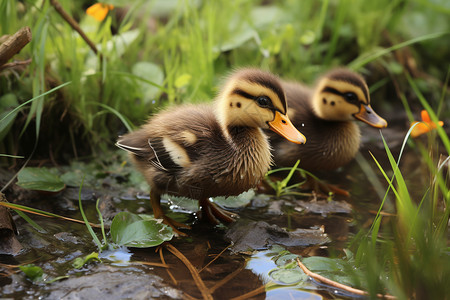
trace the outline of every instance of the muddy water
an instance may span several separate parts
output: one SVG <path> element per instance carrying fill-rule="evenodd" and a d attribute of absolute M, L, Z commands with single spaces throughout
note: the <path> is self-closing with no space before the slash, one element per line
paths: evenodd
<path fill-rule="evenodd" d="M 169 299 L 179 299 L 189 297 L 202 298 L 201 294 L 188 270 L 180 260 L 166 250 L 162 250 L 162 256 L 170 267 L 170 275 L 165 268 L 146 265 L 140 262 L 161 263 L 161 253 L 153 248 L 145 249 L 122 249 L 113 253 L 105 252 L 101 254 L 103 263 L 93 262 L 77 270 L 72 266 L 73 260 L 97 250 L 84 225 L 40 217 L 32 217 L 46 232 L 38 232 L 20 218 L 15 218 L 20 234 L 18 238 L 24 248 L 20 254 L 14 257 L 6 255 L 0 256 L 0 263 L 11 265 L 33 263 L 43 268 L 47 282 L 34 283 L 24 277 L 23 273 L 12 267 L 2 267 L 3 275 L 0 279 L 2 297 L 18 299 L 119 299 L 123 298 L 144 299 L 154 298 Z M 347 213 L 337 212 L 312 212 L 298 207 L 297 200 L 314 201 L 314 196 L 288 197 L 273 199 L 263 195 L 257 195 L 248 206 L 236 210 L 242 220 L 252 222 L 263 221 L 272 226 L 291 229 L 322 229 L 330 241 L 320 244 L 285 246 L 289 251 L 305 256 L 339 254 L 346 245 L 351 234 L 357 232 L 361 226 L 367 226 L 374 216 L 370 211 L 378 209 L 381 191 L 373 187 L 378 184 L 385 190 L 386 184 L 365 150 L 360 157 L 344 168 L 330 174 L 321 174 L 322 178 L 349 190 L 352 196 L 346 199 L 337 197 L 333 200 L 349 202 L 352 210 Z M 269 281 L 268 272 L 275 267 L 273 261 L 267 258 L 266 250 L 262 249 L 256 253 L 242 254 L 227 250 L 215 261 L 200 273 L 205 285 L 212 290 L 215 299 L 230 299 L 256 290 Z M 192 227 L 188 238 L 176 238 L 170 243 L 187 257 L 190 262 L 199 270 L 230 245 L 230 241 L 225 238 L 227 228 L 223 226 L 214 227 L 197 220 L 193 214 L 179 212 Z M 350 295 L 338 294 L 334 290 L 311 281 L 301 289 L 283 285 L 273 285 L 270 290 L 254 294 L 253 299 L 317 299 L 354 298 Z M 102 201 L 101 208 L 106 219 L 123 210 L 134 212 L 148 212 L 149 206 L 145 196 L 136 198 L 133 190 L 121 191 L 95 191 Z M 52 198 L 35 195 L 31 206 L 80 219 L 77 206 L 76 188 Z M 94 197 L 89 197 L 91 190 L 85 190 L 84 210 L 91 213 L 90 220 L 95 220 Z M 371 149 L 386 167 L 384 152 L 378 148 Z M 404 160 L 410 163 L 417 161 L 417 156 L 411 151 L 405 155 Z M 366 174 L 360 166 L 369 165 L 376 175 Z M 59 276 L 68 276 L 68 278 L 51 283 L 47 281 Z M 165 201 L 164 206 L 168 209 L 169 203 Z"/>

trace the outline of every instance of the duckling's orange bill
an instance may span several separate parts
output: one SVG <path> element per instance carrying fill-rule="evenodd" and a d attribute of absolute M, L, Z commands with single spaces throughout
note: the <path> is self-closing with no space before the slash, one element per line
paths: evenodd
<path fill-rule="evenodd" d="M 377 115 L 370 105 L 365 105 L 361 104 L 360 111 L 356 114 L 353 115 L 355 118 L 363 122 L 367 123 L 367 124 L 376 128 L 383 128 L 387 127 L 387 121 L 382 118 L 378 115 Z"/>
<path fill-rule="evenodd" d="M 305 136 L 296 129 L 289 119 L 287 115 L 284 115 L 277 111 L 276 110 L 274 120 L 268 123 L 270 129 L 290 141 L 297 144 L 301 144 L 306 142 Z"/>

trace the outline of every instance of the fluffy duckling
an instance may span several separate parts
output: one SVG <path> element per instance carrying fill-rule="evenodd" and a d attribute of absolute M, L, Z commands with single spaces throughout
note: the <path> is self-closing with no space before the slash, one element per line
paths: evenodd
<path fill-rule="evenodd" d="M 231 74 L 216 100 L 215 105 L 184 105 L 170 108 L 156 115 L 139 129 L 119 138 L 116 145 L 121 148 L 130 152 L 133 161 L 139 171 L 143 174 L 151 188 L 150 193 L 151 203 L 155 218 L 162 219 L 180 235 L 184 235 L 176 227 L 190 228 L 165 216 L 160 205 L 160 195 L 166 193 L 172 195 L 188 197 L 198 200 L 204 214 L 212 223 L 218 223 L 217 219 L 227 222 L 233 222 L 231 214 L 210 202 L 208 197 L 237 195 L 257 185 L 269 169 L 272 161 L 268 139 L 261 129 L 270 129 L 293 143 L 305 143 L 306 139 L 292 124 L 287 116 L 287 105 L 284 92 L 277 77 L 267 72 L 255 69 L 244 69 Z"/>
<path fill-rule="evenodd" d="M 270 141 L 274 150 L 274 159 L 276 167 L 291 167 L 300 159 L 299 167 L 309 171 L 332 170 L 344 165 L 354 158 L 360 146 L 360 129 L 354 121 L 358 120 L 377 128 L 384 128 L 388 123 L 374 112 L 370 105 L 369 91 L 366 83 L 362 77 L 356 73 L 343 68 L 330 71 L 319 79 L 314 89 L 296 82 L 282 82 L 282 86 L 286 94 L 286 98 L 290 105 L 288 114 L 295 127 L 302 131 L 308 138 L 308 143 L 301 147 L 286 142 L 274 135 L 270 134 Z"/>

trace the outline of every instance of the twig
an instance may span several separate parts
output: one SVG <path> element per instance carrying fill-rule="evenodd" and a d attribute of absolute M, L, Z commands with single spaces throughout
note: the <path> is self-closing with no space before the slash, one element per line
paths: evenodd
<path fill-rule="evenodd" d="M 263 286 L 259 287 L 252 291 L 234 298 L 231 298 L 231 300 L 241 300 L 248 299 L 255 296 L 260 294 L 266 291 L 264 284 Z"/>
<path fill-rule="evenodd" d="M 166 269 L 170 268 L 165 262 L 161 263 L 148 262 L 142 261 L 134 261 L 133 263 L 139 264 L 141 265 L 145 265 L 155 267 L 167 268 Z"/>
<path fill-rule="evenodd" d="M 227 246 L 217 255 L 209 262 L 199 271 L 197 272 L 200 273 L 205 269 L 217 259 L 230 247 L 231 247 L 231 244 Z"/>
<path fill-rule="evenodd" d="M 184 292 L 182 296 L 183 296 L 183 299 L 192 300 L 198 300 L 198 299 L 190 295 L 185 292 Z"/>
<path fill-rule="evenodd" d="M 10 68 L 14 68 L 18 66 L 22 66 L 30 64 L 32 61 L 32 59 L 28 59 L 23 61 L 18 61 L 4 64 L 0 66 L 0 71 Z"/>
<path fill-rule="evenodd" d="M 244 268 L 245 267 L 241 267 L 239 268 L 228 275 L 224 278 L 222 279 L 209 289 L 209 290 L 211 294 L 215 292 L 215 290 L 216 290 L 225 284 L 232 279 L 241 272 Z"/>
<path fill-rule="evenodd" d="M 176 285 L 178 284 L 177 281 L 173 275 L 170 270 L 166 269 L 166 273 L 167 272 L 169 276 L 172 280 L 175 286 Z M 166 264 L 163 254 L 162 249 L 162 247 L 158 247 L 159 252 L 160 256 L 160 258 L 163 264 Z"/>
<path fill-rule="evenodd" d="M 72 18 L 62 7 L 60 3 L 56 0 L 50 0 L 50 2 L 54 7 L 57 12 L 61 15 L 63 19 L 67 21 L 72 28 L 80 34 L 80 35 L 85 41 L 96 55 L 99 53 L 98 50 L 95 45 L 87 36 L 81 28 L 75 19 Z M 102 56 L 100 53 L 100 61 L 102 61 Z"/>
<path fill-rule="evenodd" d="M 0 66 L 4 65 L 4 64 L 22 49 L 26 45 L 30 42 L 32 37 L 30 27 L 23 27 L 13 35 L 6 40 L 5 42 L 0 45 Z"/>
<path fill-rule="evenodd" d="M 318 281 L 323 283 L 349 292 L 355 294 L 365 296 L 369 296 L 368 292 L 359 289 L 353 288 L 348 286 L 329 279 L 322 276 L 316 273 L 312 272 L 301 262 L 299 258 L 297 258 L 297 262 L 299 266 L 303 271 L 305 274 Z M 387 295 L 377 294 L 377 298 L 389 299 L 393 300 L 397 299 L 396 297 L 391 295 Z"/>
<path fill-rule="evenodd" d="M 169 243 L 165 244 L 165 246 L 168 250 L 183 262 L 190 272 L 193 278 L 203 297 L 203 299 L 209 299 L 213 300 L 213 298 L 211 294 L 201 278 L 197 270 L 183 254 L 173 246 Z"/>

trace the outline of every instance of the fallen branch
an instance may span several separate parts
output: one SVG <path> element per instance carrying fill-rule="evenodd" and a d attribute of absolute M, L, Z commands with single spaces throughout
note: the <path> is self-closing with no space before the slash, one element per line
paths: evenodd
<path fill-rule="evenodd" d="M 213 298 L 211 294 L 201 278 L 197 270 L 183 254 L 177 249 L 169 243 L 165 244 L 166 249 L 168 250 L 184 263 L 190 272 L 204 299 L 208 299 L 213 300 Z"/>
<path fill-rule="evenodd" d="M 5 42 L 0 45 L 0 66 L 4 65 L 4 64 L 16 54 L 31 41 L 32 37 L 30 27 L 23 27 L 13 35 L 8 38 Z"/>
<path fill-rule="evenodd" d="M 357 295 L 368 296 L 370 296 L 368 292 L 345 285 L 329 279 L 322 276 L 309 270 L 300 260 L 301 259 L 297 258 L 297 262 L 299 267 L 303 270 L 304 273 L 317 281 L 318 281 L 323 283 L 340 289 Z M 393 300 L 397 299 L 396 297 L 391 295 L 387 295 L 377 294 L 377 297 L 380 298 Z"/>
<path fill-rule="evenodd" d="M 16 68 L 14 67 L 29 65 L 32 61 L 32 59 L 28 59 L 23 61 L 18 61 L 4 64 L 0 66 L 0 71 L 1 71 L 5 69 Z"/>

